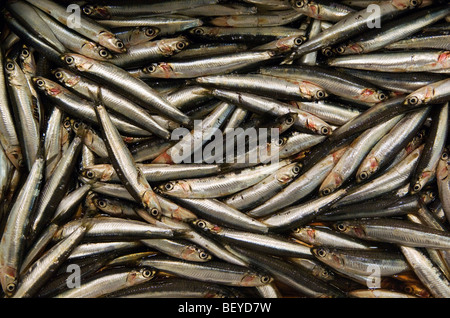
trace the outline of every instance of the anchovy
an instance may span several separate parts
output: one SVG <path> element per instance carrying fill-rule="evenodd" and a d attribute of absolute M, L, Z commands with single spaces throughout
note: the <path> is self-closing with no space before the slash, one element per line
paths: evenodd
<path fill-rule="evenodd" d="M 344 221 L 335 223 L 334 228 L 343 233 L 363 239 L 380 242 L 390 242 L 404 246 L 443 249 L 449 248 L 450 236 L 445 230 L 438 230 L 422 224 L 417 224 L 410 221 L 403 220 L 383 219 L 367 219 L 369 220 Z"/>
<path fill-rule="evenodd" d="M 115 36 L 110 30 L 100 25 L 94 21 L 86 17 L 80 16 L 79 26 L 77 24 L 77 31 L 81 34 L 94 42 L 96 42 L 110 50 L 118 53 L 122 53 L 126 51 L 124 44 L 118 39 Z M 49 0 L 40 1 L 30 0 L 25 0 L 28 2 L 54 18 L 66 26 L 70 26 L 72 25 L 70 9 L 68 12 L 65 7 Z"/>
<path fill-rule="evenodd" d="M 153 110 L 153 109 L 182 124 L 191 125 L 191 119 L 175 108 L 162 96 L 155 90 L 140 80 L 130 75 L 127 71 L 108 62 L 98 61 L 94 60 L 78 54 L 67 54 L 60 57 L 67 66 L 90 75 L 101 81 L 105 82 L 113 86 L 123 94 L 131 96 L 144 107 Z"/>
<path fill-rule="evenodd" d="M 152 257 L 139 262 L 143 266 L 147 266 L 155 268 L 160 271 L 168 272 L 186 278 L 194 279 L 212 283 L 219 283 L 229 286 L 252 287 L 264 285 L 271 282 L 272 278 L 264 273 L 245 267 L 218 261 L 213 261 L 202 263 L 192 262 L 188 262 L 167 257 Z"/>
<path fill-rule="evenodd" d="M 205 231 L 217 239 L 224 242 L 236 244 L 236 245 L 250 248 L 273 255 L 277 255 L 283 257 L 311 257 L 310 249 L 304 245 L 294 242 L 283 237 L 272 234 L 264 234 L 244 232 L 215 225 L 205 220 L 199 219 L 193 222 L 198 229 Z"/>
<path fill-rule="evenodd" d="M 396 41 L 404 38 L 417 32 L 424 27 L 440 20 L 448 14 L 450 13 L 450 8 L 447 6 L 439 6 L 435 8 L 421 10 L 416 13 L 395 21 L 392 21 L 384 24 L 381 30 L 372 31 L 371 33 L 364 35 L 357 39 L 352 39 L 350 43 L 338 47 L 336 50 L 339 54 L 347 55 L 348 54 L 364 54 L 379 50 Z"/>
<path fill-rule="evenodd" d="M 153 279 L 155 275 L 155 271 L 145 267 L 141 267 L 136 269 L 123 268 L 121 269 L 112 269 L 101 272 L 90 277 L 88 281 L 76 288 L 68 289 L 52 297 L 54 298 L 97 298 L 116 291 L 135 285 L 140 284 Z"/>
<path fill-rule="evenodd" d="M 348 14 L 332 26 L 317 35 L 296 49 L 286 61 L 291 61 L 304 54 L 333 45 L 338 42 L 343 41 L 368 29 L 373 23 L 373 11 L 371 10 L 362 9 Z M 408 0 L 403 0 L 401 1 L 388 1 L 384 2 L 379 5 L 379 18 L 381 22 L 395 18 L 405 10 L 410 10 L 418 5 L 417 0 L 413 3 Z"/>
<path fill-rule="evenodd" d="M 163 3 L 133 4 L 134 3 L 124 4 L 99 6 L 89 5 L 83 5 L 83 13 L 92 18 L 110 19 L 116 17 L 131 17 L 137 14 L 142 15 L 162 14 L 173 13 L 199 7 L 204 5 L 215 4 L 219 1 L 217 0 L 194 0 L 190 1 L 176 0 L 171 0 Z"/>
<path fill-rule="evenodd" d="M 2 273 L 1 285 L 3 290 L 8 296 L 12 296 L 16 290 L 18 285 L 20 268 L 23 258 L 26 243 L 24 239 L 26 238 L 30 218 L 36 206 L 36 202 L 39 195 L 44 172 L 44 166 L 45 162 L 43 158 L 38 158 L 34 163 L 24 184 L 19 193 L 15 203 L 10 210 L 2 237 L 0 256 L 0 270 Z"/>
<path fill-rule="evenodd" d="M 426 186 L 428 184 L 436 177 L 436 169 L 442 152 L 446 143 L 449 117 L 448 112 L 448 103 L 439 108 L 433 108 L 432 119 L 434 122 L 424 143 L 424 149 L 413 175 L 411 179 L 411 192 L 416 193 Z"/>
<path fill-rule="evenodd" d="M 280 192 L 262 204 L 247 212 L 248 215 L 255 217 L 262 217 L 271 214 L 280 209 L 287 207 L 292 204 L 299 201 L 308 195 L 320 185 L 345 151 L 345 148 L 344 148 L 326 157 L 319 162 L 312 168 L 303 173 Z"/>
<path fill-rule="evenodd" d="M 146 110 L 111 90 L 101 86 L 95 82 L 83 77 L 77 75 L 68 70 L 58 68 L 53 71 L 55 78 L 59 80 L 62 84 L 78 93 L 86 99 L 91 99 L 90 93 L 99 89 L 101 92 L 103 99 L 104 105 L 118 114 L 125 116 L 131 123 L 156 135 L 165 139 L 168 139 L 170 134 L 168 130 L 161 126 Z"/>
<path fill-rule="evenodd" d="M 242 52 L 220 55 L 204 58 L 202 57 L 194 59 L 181 61 L 165 62 L 154 63 L 143 68 L 143 76 L 140 78 L 163 78 L 167 79 L 172 78 L 194 78 L 199 76 L 216 75 L 230 72 L 250 67 L 256 64 L 272 59 L 274 55 L 274 53 L 270 51 L 263 51 L 261 52 Z"/>

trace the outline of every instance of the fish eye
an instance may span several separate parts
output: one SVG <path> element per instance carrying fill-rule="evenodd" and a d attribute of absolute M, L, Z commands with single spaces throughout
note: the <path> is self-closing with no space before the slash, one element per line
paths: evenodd
<path fill-rule="evenodd" d="M 116 43 L 116 47 L 120 49 L 124 48 L 124 45 L 122 41 L 117 41 Z"/>
<path fill-rule="evenodd" d="M 86 15 L 90 15 L 94 12 L 93 11 L 90 6 L 86 6 L 82 8 L 84 14 L 85 13 Z"/>
<path fill-rule="evenodd" d="M 11 283 L 6 286 L 7 291 L 11 293 L 12 292 L 16 289 L 16 285 L 15 283 Z"/>
<path fill-rule="evenodd" d="M 155 29 L 151 28 L 147 28 L 146 30 L 145 28 L 144 34 L 149 37 L 150 37 L 154 36 L 156 32 Z"/>
<path fill-rule="evenodd" d="M 142 276 L 145 278 L 149 278 L 149 277 L 153 276 L 153 272 L 152 271 L 148 269 L 144 269 L 142 272 Z"/>
<path fill-rule="evenodd" d="M 436 196 L 435 192 L 431 191 L 429 192 L 429 196 L 431 199 L 435 199 L 436 197 Z"/>
<path fill-rule="evenodd" d="M 206 259 L 208 258 L 208 254 L 206 252 L 202 251 L 199 253 L 200 260 L 201 259 Z"/>
<path fill-rule="evenodd" d="M 93 179 L 95 177 L 95 173 L 93 171 L 89 170 L 86 172 L 86 177 L 90 179 Z"/>
<path fill-rule="evenodd" d="M 10 62 L 8 63 L 7 63 L 5 67 L 6 67 L 7 70 L 11 71 L 15 69 L 15 67 L 14 63 Z"/>
<path fill-rule="evenodd" d="M 414 7 L 418 6 L 419 5 L 419 1 L 415 0 L 411 0 L 410 3 L 411 6 Z"/>
<path fill-rule="evenodd" d="M 30 55 L 30 51 L 27 49 L 23 49 L 21 53 L 22 56 L 24 57 L 28 57 Z"/>
<path fill-rule="evenodd" d="M 441 156 L 442 161 L 443 160 L 447 160 L 449 157 L 447 152 L 443 152 Z"/>
<path fill-rule="evenodd" d="M 63 124 L 64 128 L 70 128 L 71 126 L 70 120 L 65 120 Z"/>
<path fill-rule="evenodd" d="M 292 116 L 288 116 L 285 121 L 286 124 L 290 125 L 294 123 L 294 118 Z"/>
<path fill-rule="evenodd" d="M 331 189 L 330 188 L 326 188 L 321 191 L 322 195 L 323 195 L 325 196 L 330 194 L 331 193 Z"/>
<path fill-rule="evenodd" d="M 64 78 L 63 77 L 63 76 L 62 72 L 59 71 L 54 74 L 55 76 L 55 78 L 60 79 Z"/>
<path fill-rule="evenodd" d="M 345 48 L 342 46 L 338 46 L 340 47 L 336 48 L 336 52 L 340 54 L 343 54 L 345 52 Z"/>
<path fill-rule="evenodd" d="M 149 66 L 144 68 L 144 71 L 147 73 L 152 73 L 156 71 L 156 67 L 155 65 L 151 65 Z"/>
<path fill-rule="evenodd" d="M 387 99 L 387 95 L 383 92 L 378 92 L 378 98 L 382 101 L 386 99 Z"/>
<path fill-rule="evenodd" d="M 325 249 L 318 249 L 316 252 L 316 253 L 318 256 L 323 258 L 324 257 L 328 254 L 327 253 Z"/>
<path fill-rule="evenodd" d="M 333 54 L 332 50 L 329 48 L 325 48 L 322 50 L 322 54 L 326 56 L 327 57 L 331 57 Z"/>
<path fill-rule="evenodd" d="M 267 275 L 262 275 L 260 281 L 261 279 L 261 282 L 265 284 L 270 282 L 271 278 L 271 277 Z"/>
<path fill-rule="evenodd" d="M 184 49 L 186 45 L 185 44 L 184 42 L 179 42 L 176 44 L 176 48 L 179 50 L 180 50 Z"/>
<path fill-rule="evenodd" d="M 194 28 L 192 32 L 197 35 L 201 35 L 204 34 L 204 30 L 201 28 Z"/>
<path fill-rule="evenodd" d="M 297 165 L 292 168 L 292 172 L 295 174 L 298 174 L 300 171 L 301 170 L 299 166 Z"/>
<path fill-rule="evenodd" d="M 305 5 L 305 1 L 295 1 L 295 6 L 299 8 L 301 8 Z"/>
<path fill-rule="evenodd" d="M 320 276 L 324 278 L 329 278 L 330 276 L 330 272 L 325 269 L 322 269 L 320 273 Z"/>
<path fill-rule="evenodd" d="M 196 224 L 198 227 L 202 229 L 206 228 L 206 222 L 201 220 L 199 220 Z"/>
<path fill-rule="evenodd" d="M 326 94 L 325 93 L 324 91 L 321 90 L 317 91 L 316 96 L 316 97 L 320 99 L 324 98 Z"/>
<path fill-rule="evenodd" d="M 174 187 L 173 183 L 169 182 L 170 183 L 166 183 L 164 186 L 165 190 L 170 191 L 174 188 Z"/>
<path fill-rule="evenodd" d="M 44 86 L 45 82 L 41 79 L 38 79 L 36 82 L 36 84 L 40 87 Z"/>
<path fill-rule="evenodd" d="M 336 229 L 342 232 L 346 230 L 346 227 L 344 223 L 340 223 L 336 225 Z"/>
<path fill-rule="evenodd" d="M 419 140 L 423 139 L 423 138 L 425 134 L 423 131 L 419 133 L 417 137 L 419 138 Z"/>
<path fill-rule="evenodd" d="M 415 183 L 413 187 L 413 190 L 417 192 L 418 191 L 420 191 L 422 187 L 420 183 Z"/>
<path fill-rule="evenodd" d="M 320 130 L 321 134 L 324 135 L 328 135 L 330 131 L 328 127 L 322 127 Z"/>
<path fill-rule="evenodd" d="M 294 44 L 297 46 L 301 46 L 299 45 L 303 44 L 304 41 L 303 40 L 301 37 L 298 37 L 294 39 Z"/>
<path fill-rule="evenodd" d="M 275 143 L 277 146 L 280 146 L 284 144 L 284 140 L 281 138 L 280 138 L 276 140 Z"/>
<path fill-rule="evenodd" d="M 100 208 L 106 208 L 107 204 L 106 201 L 102 200 L 98 200 L 98 201 L 97 203 Z"/>
<path fill-rule="evenodd" d="M 73 128 L 75 129 L 79 129 L 81 125 L 81 123 L 80 122 L 76 122 L 73 124 Z"/>
<path fill-rule="evenodd" d="M 156 217 L 160 215 L 160 213 L 158 209 L 154 208 L 152 208 L 150 212 L 151 216 Z"/>
<path fill-rule="evenodd" d="M 74 58 L 70 56 L 66 56 L 68 57 L 65 57 L 65 62 L 69 65 L 73 64 L 74 62 Z"/>
<path fill-rule="evenodd" d="M 102 57 L 107 57 L 109 55 L 107 50 L 105 49 L 100 49 L 99 51 L 99 55 Z"/>
<path fill-rule="evenodd" d="M 407 294 L 412 294 L 414 292 L 413 288 L 409 286 L 405 286 L 404 288 L 404 292 L 409 293 Z"/>
<path fill-rule="evenodd" d="M 359 174 L 359 178 L 362 180 L 364 180 L 368 178 L 368 173 L 365 171 L 364 171 Z"/>
<path fill-rule="evenodd" d="M 407 100 L 408 104 L 413 105 L 414 105 L 418 104 L 419 100 L 416 96 L 413 96 L 411 97 Z"/>

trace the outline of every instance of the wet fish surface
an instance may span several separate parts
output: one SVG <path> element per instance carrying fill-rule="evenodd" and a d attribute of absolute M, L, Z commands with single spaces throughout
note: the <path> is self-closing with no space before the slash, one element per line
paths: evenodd
<path fill-rule="evenodd" d="M 7 298 L 370 298 L 450 298 L 450 129 L 449 124 L 450 76 L 449 6 L 446 0 L 233 0 L 101 1 L 11 0 L 0 5 L 0 297 Z M 79 282 L 72 274 L 79 270 Z"/>

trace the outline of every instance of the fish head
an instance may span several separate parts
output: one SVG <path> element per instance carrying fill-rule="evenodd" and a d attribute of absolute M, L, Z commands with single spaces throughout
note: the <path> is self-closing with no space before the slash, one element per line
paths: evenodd
<path fill-rule="evenodd" d="M 165 56 L 170 56 L 174 54 L 178 53 L 185 49 L 189 44 L 188 38 L 180 36 L 182 37 L 173 38 L 169 39 L 163 39 L 157 42 L 158 43 L 158 47 L 161 53 Z"/>
<path fill-rule="evenodd" d="M 339 173 L 335 171 L 331 171 L 322 183 L 322 184 L 319 189 L 319 192 L 321 196 L 325 196 L 330 194 L 333 192 L 342 185 L 343 181 L 342 177 Z"/>
<path fill-rule="evenodd" d="M 260 286 L 268 284 L 272 282 L 274 278 L 265 273 L 247 272 L 243 277 L 241 280 L 241 285 L 250 287 L 255 286 Z"/>
<path fill-rule="evenodd" d="M 421 172 L 414 181 L 413 179 L 410 185 L 410 193 L 413 194 L 419 193 L 431 179 L 435 177 L 435 171 L 432 171 L 426 170 Z"/>
<path fill-rule="evenodd" d="M 87 178 L 92 180 L 106 182 L 106 181 L 110 181 L 112 176 L 115 172 L 114 168 L 110 165 L 106 164 L 100 164 L 93 166 L 84 168 L 81 173 L 81 175 Z"/>
<path fill-rule="evenodd" d="M 293 163 L 281 168 L 276 174 L 276 178 L 281 184 L 285 184 L 289 182 L 297 176 L 298 176 L 301 171 L 302 165 L 303 164 L 297 163 Z"/>
<path fill-rule="evenodd" d="M 111 19 L 111 15 L 107 7 L 106 6 L 94 5 L 86 5 L 82 6 L 82 12 L 87 16 L 94 19 Z"/>
<path fill-rule="evenodd" d="M 85 56 L 88 57 L 98 60 L 106 60 L 111 59 L 114 57 L 108 49 L 93 42 L 85 42 L 81 48 L 81 49 L 80 53 Z"/>
<path fill-rule="evenodd" d="M 16 291 L 17 285 L 17 274 L 18 276 L 17 270 L 9 266 L 5 265 L 3 265 L 0 269 L 0 282 L 3 290 L 5 294 L 9 297 L 13 296 L 14 292 Z"/>
<path fill-rule="evenodd" d="M 291 0 L 289 1 L 292 7 L 297 11 L 301 12 L 305 14 L 311 14 L 313 10 L 312 11 L 311 6 L 315 6 L 313 2 L 309 0 Z"/>
<path fill-rule="evenodd" d="M 302 81 L 298 83 L 299 85 L 299 90 L 302 97 L 309 99 L 316 100 L 320 100 L 325 98 L 328 97 L 328 94 L 323 88 L 316 84 L 308 81 Z"/>
<path fill-rule="evenodd" d="M 313 245 L 315 244 L 316 231 L 313 227 L 309 226 L 302 226 L 304 227 L 300 227 L 293 230 L 293 236 L 298 239 L 305 243 Z"/>
<path fill-rule="evenodd" d="M 67 87 L 72 87 L 79 83 L 81 79 L 81 77 L 77 74 L 69 70 L 62 68 L 57 68 L 53 70 L 52 69 L 52 73 L 58 81 Z"/>
<path fill-rule="evenodd" d="M 52 81 L 46 78 L 39 76 L 36 77 L 33 77 L 32 79 L 34 83 L 37 88 L 38 89 L 42 91 L 46 94 L 50 96 L 55 96 L 65 92 L 67 90 L 55 82 Z"/>
<path fill-rule="evenodd" d="M 101 211 L 111 215 L 121 215 L 123 211 L 121 204 L 118 200 L 111 199 L 109 198 L 96 195 L 96 196 L 92 199 L 95 206 Z"/>
<path fill-rule="evenodd" d="M 159 190 L 160 192 L 165 194 L 183 197 L 188 197 L 191 190 L 190 186 L 188 181 L 183 180 L 175 180 L 177 181 L 172 181 L 166 182 L 166 183 L 159 186 Z"/>
<path fill-rule="evenodd" d="M 36 65 L 35 62 L 33 51 L 34 50 L 26 45 L 23 45 L 22 50 L 20 51 L 19 58 L 20 62 L 21 60 L 22 69 L 23 69 L 25 73 L 33 73 Z"/>
<path fill-rule="evenodd" d="M 343 268 L 345 264 L 343 258 L 334 250 L 330 248 L 326 247 L 313 247 L 311 250 L 312 254 L 321 262 L 333 268 Z"/>
<path fill-rule="evenodd" d="M 416 8 L 422 4 L 422 0 L 391 0 L 392 5 L 396 7 L 396 8 L 400 10 Z"/>
<path fill-rule="evenodd" d="M 21 86 L 23 86 L 23 82 L 19 79 L 24 75 L 23 72 L 18 64 L 15 60 L 10 58 L 6 58 L 4 66 L 5 73 L 7 78 L 10 85 Z"/>
<path fill-rule="evenodd" d="M 406 97 L 405 100 L 404 104 L 408 106 L 416 107 L 426 103 L 433 98 L 435 94 L 435 90 L 432 84 L 423 87 L 417 90 L 411 94 Z"/>
<path fill-rule="evenodd" d="M 66 54 L 62 54 L 60 57 L 64 64 L 71 68 L 75 69 L 82 72 L 89 70 L 92 67 L 94 62 L 93 59 L 80 54 L 70 53 Z"/>
<path fill-rule="evenodd" d="M 220 233 L 222 229 L 221 227 L 206 220 L 202 219 L 197 219 L 192 222 L 192 223 L 195 227 L 203 231 L 208 232 L 215 234 L 216 234 Z"/>
<path fill-rule="evenodd" d="M 449 151 L 448 149 L 444 149 L 441 154 L 441 156 L 437 166 L 436 172 L 436 176 L 438 180 L 450 180 L 449 176 L 450 172 L 450 162 Z"/>
<path fill-rule="evenodd" d="M 359 100 L 368 103 L 378 103 L 383 101 L 387 99 L 388 95 L 382 91 L 373 89 L 371 88 L 366 88 L 361 91 L 359 96 L 355 97 Z"/>
<path fill-rule="evenodd" d="M 105 47 L 110 50 L 116 53 L 126 53 L 127 49 L 123 41 L 117 38 L 114 33 L 107 31 L 102 31 L 98 36 L 98 41 L 97 41 L 99 45 Z"/>
<path fill-rule="evenodd" d="M 182 257 L 184 260 L 198 262 L 204 262 L 208 261 L 212 259 L 212 255 L 208 253 L 203 249 L 193 245 L 188 245 L 184 250 L 182 254 Z"/>
<path fill-rule="evenodd" d="M 345 234 L 355 237 L 362 238 L 366 237 L 365 236 L 365 232 L 364 227 L 363 225 L 356 222 L 345 221 L 341 221 L 333 224 L 332 227 L 339 232 Z"/>
<path fill-rule="evenodd" d="M 158 78 L 169 78 L 173 77 L 174 73 L 174 72 L 170 64 L 171 63 L 162 62 L 158 63 L 153 63 L 143 68 L 143 72 L 148 76 Z"/>
<path fill-rule="evenodd" d="M 357 172 L 356 176 L 357 180 L 358 183 L 363 182 L 369 179 L 374 173 L 378 171 L 379 167 L 379 165 L 378 161 L 376 157 L 368 156 L 360 166 L 360 167 Z"/>
<path fill-rule="evenodd" d="M 356 43 L 349 43 L 349 44 L 337 46 L 337 47 L 332 50 L 337 54 L 342 55 L 355 54 L 359 54 L 364 52 L 362 51 L 364 51 L 362 47 Z"/>
<path fill-rule="evenodd" d="M 132 270 L 130 272 L 127 277 L 126 281 L 128 286 L 133 286 L 150 280 L 154 278 L 156 274 L 156 270 L 152 268 L 148 267 L 144 267 Z"/>
<path fill-rule="evenodd" d="M 295 48 L 298 47 L 304 43 L 307 39 L 305 36 L 301 36 L 295 35 L 296 36 L 292 36 L 284 37 L 278 40 L 274 43 L 274 47 L 272 49 L 278 53 L 286 52 L 290 51 Z"/>

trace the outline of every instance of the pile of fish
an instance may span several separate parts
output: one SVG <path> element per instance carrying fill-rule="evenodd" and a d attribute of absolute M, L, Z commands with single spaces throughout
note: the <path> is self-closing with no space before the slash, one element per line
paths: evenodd
<path fill-rule="evenodd" d="M 0 103 L 0 280 L 3 297 L 26 297 L 255 298 L 345 297 L 450 298 L 450 161 L 449 157 L 450 43 L 450 6 L 446 0 L 344 0 L 337 3 L 321 0 L 234 0 L 99 1 L 11 0 L 1 6 Z M 247 131 L 257 131 L 258 144 L 246 137 Z"/>

